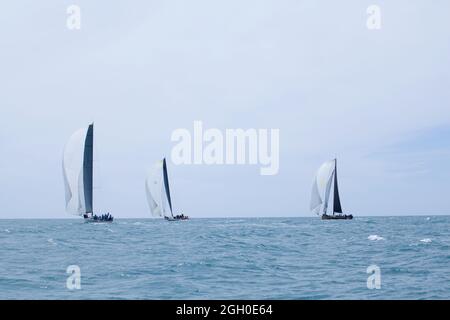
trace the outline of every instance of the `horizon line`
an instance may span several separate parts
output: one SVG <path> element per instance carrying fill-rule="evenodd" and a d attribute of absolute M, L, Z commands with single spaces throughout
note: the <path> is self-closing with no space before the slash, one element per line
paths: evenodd
<path fill-rule="evenodd" d="M 198 217 L 194 217 L 190 216 L 190 219 L 248 219 L 269 218 L 267 219 L 284 218 L 288 219 L 291 218 L 320 218 L 319 216 L 315 216 L 311 215 L 312 216 L 228 216 L 208 217 L 204 216 Z M 424 214 L 402 215 L 365 215 L 355 216 L 354 218 L 362 217 L 363 218 L 370 218 L 387 217 L 385 218 L 394 217 L 441 217 L 450 216 L 450 214 Z M 82 217 L 32 217 L 34 218 L 22 217 L 10 218 L 0 217 L 0 220 L 78 220 Z M 163 218 L 153 217 L 114 217 L 114 220 L 139 219 L 146 220 L 163 220 Z"/>

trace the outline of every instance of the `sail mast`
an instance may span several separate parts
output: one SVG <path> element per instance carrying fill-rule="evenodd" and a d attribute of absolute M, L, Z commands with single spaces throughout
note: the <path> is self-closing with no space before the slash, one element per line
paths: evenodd
<path fill-rule="evenodd" d="M 166 194 L 168 201 L 172 217 L 173 217 L 172 204 L 171 200 L 169 183 L 167 169 L 166 160 L 164 157 L 163 162 L 163 168 L 164 182 Z"/>

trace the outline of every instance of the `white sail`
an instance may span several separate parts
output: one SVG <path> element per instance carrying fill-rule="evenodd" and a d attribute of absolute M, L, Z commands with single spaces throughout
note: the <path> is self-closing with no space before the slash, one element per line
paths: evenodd
<path fill-rule="evenodd" d="M 66 211 L 72 214 L 78 215 L 82 215 L 86 213 L 86 207 L 84 185 L 84 172 L 83 168 L 85 148 L 85 143 L 88 130 L 86 127 L 75 132 L 70 138 L 64 149 L 63 160 L 63 173 L 65 185 L 66 203 Z"/>
<path fill-rule="evenodd" d="M 321 197 L 320 196 L 317 184 L 317 179 L 315 176 L 313 183 L 312 191 L 311 196 L 310 210 L 314 213 L 317 214 L 319 214 L 321 206 L 323 202 Z"/>
<path fill-rule="evenodd" d="M 146 190 L 147 198 L 150 209 L 153 216 L 167 217 L 172 218 L 172 214 L 170 208 L 168 197 L 166 191 L 166 186 L 164 180 L 164 164 L 163 160 L 156 162 L 152 168 L 149 173 L 146 180 Z"/>
<path fill-rule="evenodd" d="M 313 182 L 313 186 L 311 198 L 311 203 L 310 208 L 313 213 L 318 214 L 322 211 L 322 213 L 326 213 L 327 210 L 330 193 L 333 178 L 333 174 L 335 169 L 335 160 L 331 160 L 324 163 L 319 169 L 317 173 Z"/>

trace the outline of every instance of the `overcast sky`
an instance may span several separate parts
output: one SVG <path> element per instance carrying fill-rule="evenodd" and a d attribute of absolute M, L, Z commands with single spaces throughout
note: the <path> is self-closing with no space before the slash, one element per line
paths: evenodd
<path fill-rule="evenodd" d="M 196 217 L 243 216 L 310 216 L 309 203 L 311 184 L 315 171 L 325 161 L 338 156 L 341 198 L 344 211 L 358 215 L 383 215 L 450 214 L 449 188 L 450 172 L 450 2 L 445 0 L 427 1 L 316 1 L 284 0 L 96 1 L 30 1 L 16 0 L 2 3 L 0 13 L 0 218 L 66 218 L 61 162 L 64 145 L 73 132 L 93 121 L 96 125 L 95 208 L 97 212 L 109 211 L 116 217 L 150 217 L 145 195 L 144 182 L 147 168 L 164 156 L 170 157 L 172 131 L 178 128 L 192 129 L 194 120 L 202 120 L 205 128 L 280 128 L 280 172 L 274 176 L 260 176 L 258 166 L 244 165 L 238 166 L 176 165 L 168 163 L 175 211 Z M 81 31 L 71 31 L 66 28 L 66 9 L 72 3 L 81 7 Z M 377 4 L 381 7 L 382 29 L 374 31 L 366 28 L 367 6 Z"/>

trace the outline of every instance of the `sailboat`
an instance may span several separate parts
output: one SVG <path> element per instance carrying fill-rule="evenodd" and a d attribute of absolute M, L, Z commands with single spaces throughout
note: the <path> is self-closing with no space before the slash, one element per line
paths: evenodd
<path fill-rule="evenodd" d="M 93 150 L 94 144 L 94 123 L 85 128 L 79 129 L 70 138 L 65 147 L 63 155 L 63 174 L 65 187 L 66 203 L 66 212 L 83 217 L 88 222 L 112 222 L 113 218 L 109 213 L 98 216 L 94 214 L 93 205 L 93 164 L 94 154 Z"/>
<path fill-rule="evenodd" d="M 156 162 L 148 174 L 145 185 L 146 187 L 146 193 L 148 202 L 152 215 L 156 217 L 162 217 L 168 221 L 187 220 L 190 218 L 182 214 L 173 216 L 172 205 L 169 182 L 166 159 Z"/>
<path fill-rule="evenodd" d="M 320 167 L 314 179 L 312 189 L 310 209 L 314 213 L 321 216 L 322 220 L 345 219 L 353 219 L 352 215 L 343 214 L 338 188 L 337 169 L 337 159 L 326 162 Z M 332 214 L 327 214 L 331 188 L 333 184 L 333 201 Z"/>

